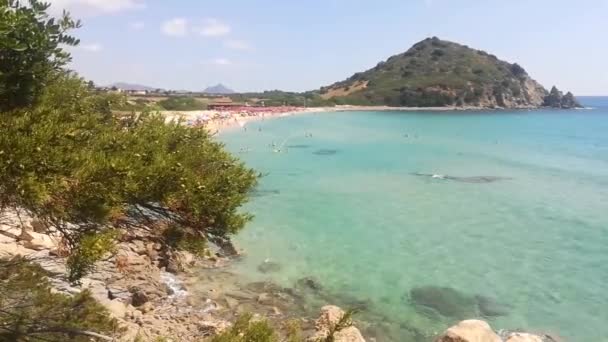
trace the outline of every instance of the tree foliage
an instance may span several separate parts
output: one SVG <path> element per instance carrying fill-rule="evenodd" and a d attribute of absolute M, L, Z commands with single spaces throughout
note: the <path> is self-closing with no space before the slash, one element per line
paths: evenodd
<path fill-rule="evenodd" d="M 79 41 L 66 33 L 70 30 L 80 26 L 79 22 L 71 19 L 66 12 L 60 19 L 49 18 L 46 12 L 50 4 L 34 0 L 27 1 L 28 5 L 24 5 L 22 1 L 12 0 L 0 0 L 0 112 L 6 111 L 32 104 L 38 97 L 51 79 L 70 59 L 70 54 L 60 47 L 64 45 L 77 45 Z"/>
<path fill-rule="evenodd" d="M 38 64 L 49 66 L 44 78 L 34 77 L 35 83 L 12 83 L 11 79 L 0 77 L 0 89 L 11 89 L 16 94 L 35 94 L 35 100 L 15 103 L 0 97 L 0 108 L 7 108 L 0 123 L 0 208 L 20 208 L 61 233 L 73 253 L 70 269 L 74 278 L 80 275 L 103 253 L 89 250 L 98 246 L 90 237 L 114 228 L 133 229 L 147 229 L 152 235 L 162 239 L 164 230 L 170 227 L 188 233 L 179 235 L 193 239 L 214 240 L 226 238 L 240 230 L 251 216 L 237 211 L 256 182 L 255 173 L 226 151 L 201 128 L 186 127 L 179 122 L 166 122 L 162 115 L 151 113 L 134 114 L 118 117 L 112 113 L 111 107 L 125 98 L 111 94 L 96 94 L 83 79 L 62 70 L 57 70 L 68 55 L 55 44 L 66 40 L 63 29 L 76 26 L 72 21 L 59 25 L 57 37 L 47 32 L 50 19 L 45 15 L 46 6 L 32 0 L 28 6 L 12 1 L 3 1 L 3 16 L 9 18 L 18 17 L 21 26 L 33 32 L 20 38 L 20 45 L 40 47 Z M 12 36 L 3 34 L 0 39 L 2 46 L 10 44 Z M 18 54 L 11 63 L 29 59 Z M 15 53 L 27 55 L 29 50 L 18 49 Z"/>

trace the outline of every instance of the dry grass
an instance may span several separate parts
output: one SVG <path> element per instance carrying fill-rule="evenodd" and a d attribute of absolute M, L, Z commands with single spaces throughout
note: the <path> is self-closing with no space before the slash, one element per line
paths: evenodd
<path fill-rule="evenodd" d="M 337 87 L 328 89 L 326 93 L 321 95 L 322 98 L 326 100 L 336 97 L 340 97 L 347 96 L 355 92 L 366 89 L 369 81 L 356 81 L 352 86 L 348 87 Z"/>

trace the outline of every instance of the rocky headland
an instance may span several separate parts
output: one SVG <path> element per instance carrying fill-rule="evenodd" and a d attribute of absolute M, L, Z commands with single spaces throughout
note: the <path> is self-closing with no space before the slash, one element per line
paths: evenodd
<path fill-rule="evenodd" d="M 550 92 L 531 77 L 523 67 L 516 63 L 510 63 L 499 59 L 495 55 L 460 44 L 433 37 L 417 42 L 406 52 L 392 56 L 369 70 L 356 73 L 347 79 L 322 88 L 312 93 L 341 105 L 368 105 L 402 107 L 456 107 L 529 109 L 547 107 L 568 109 L 582 107 L 571 92 L 564 95 L 554 87 Z"/>

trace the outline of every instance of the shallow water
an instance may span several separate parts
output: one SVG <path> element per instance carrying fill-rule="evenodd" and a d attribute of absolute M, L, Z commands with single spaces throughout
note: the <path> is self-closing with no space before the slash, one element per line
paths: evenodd
<path fill-rule="evenodd" d="M 236 130 L 219 136 L 233 152 L 248 147 L 250 152 L 238 155 L 249 165 L 265 175 L 246 209 L 257 216 L 235 240 L 248 252 L 246 258 L 234 267 L 236 272 L 252 279 L 268 279 L 288 286 L 303 276 L 314 276 L 329 291 L 372 301 L 371 311 L 388 315 L 384 322 L 397 330 L 395 340 L 406 340 L 412 327 L 428 334 L 441 330 L 458 318 L 429 315 L 413 307 L 407 293 L 414 287 L 433 285 L 450 287 L 469 295 L 483 295 L 511 305 L 508 315 L 489 319 L 494 328 L 527 329 L 554 332 L 572 341 L 600 340 L 608 336 L 608 142 L 608 102 L 606 98 L 587 98 L 585 103 L 596 109 L 565 111 L 464 112 L 432 113 L 361 112 L 309 114 L 250 123 L 247 131 Z M 266 259 L 283 265 L 277 272 L 262 274 L 257 268 Z"/>

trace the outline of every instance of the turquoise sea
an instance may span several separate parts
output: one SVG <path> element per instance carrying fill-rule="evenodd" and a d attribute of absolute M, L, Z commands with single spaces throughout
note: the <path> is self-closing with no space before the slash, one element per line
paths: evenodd
<path fill-rule="evenodd" d="M 307 114 L 250 123 L 245 128 L 223 133 L 219 138 L 249 165 L 265 175 L 247 208 L 256 217 L 235 240 L 246 250 L 246 257 L 233 268 L 251 279 L 266 279 L 288 286 L 303 277 L 314 277 L 329 291 L 370 302 L 368 311 L 386 315 L 375 324 L 397 331 L 389 340 L 406 341 L 413 327 L 430 335 L 461 319 L 426 313 L 413 305 L 408 295 L 412 288 L 432 285 L 452 288 L 468 295 L 484 295 L 500 304 L 504 315 L 488 319 L 494 329 L 525 329 L 555 333 L 571 341 L 605 341 L 608 335 L 608 139 L 608 98 L 580 98 L 591 109 L 561 110 L 466 112 L 348 112 Z M 278 272 L 263 274 L 256 268 L 266 260 L 283 265 Z M 280 153 L 273 152 L 272 143 L 283 149 Z"/>

